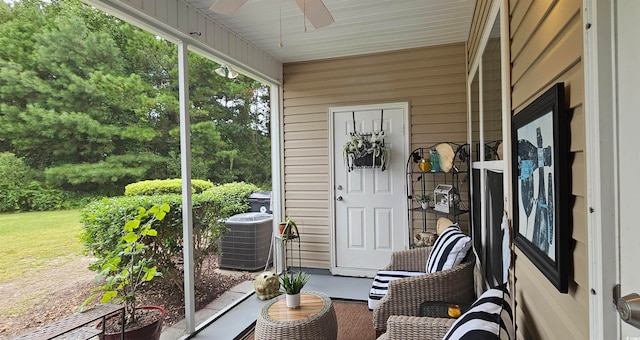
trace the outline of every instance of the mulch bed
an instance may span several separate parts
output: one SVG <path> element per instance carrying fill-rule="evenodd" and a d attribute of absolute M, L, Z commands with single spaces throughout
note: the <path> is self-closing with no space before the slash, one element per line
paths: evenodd
<path fill-rule="evenodd" d="M 203 308 L 222 294 L 236 285 L 252 278 L 251 274 L 246 274 L 230 276 L 221 274 L 215 271 L 218 267 L 218 256 L 212 256 L 203 263 L 203 274 L 195 284 L 195 309 L 198 310 Z M 163 280 L 153 280 L 150 284 L 147 290 L 142 290 L 144 294 L 140 294 L 137 305 L 159 305 L 165 308 L 167 313 L 163 324 L 167 326 L 172 325 L 185 318 L 184 297 L 184 291 L 182 286 L 176 287 Z"/>

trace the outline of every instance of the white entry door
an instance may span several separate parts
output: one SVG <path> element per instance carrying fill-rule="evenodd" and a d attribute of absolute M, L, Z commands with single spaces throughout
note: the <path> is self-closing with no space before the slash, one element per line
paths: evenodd
<path fill-rule="evenodd" d="M 332 193 L 333 197 L 333 256 L 332 273 L 339 275 L 374 277 L 376 271 L 387 264 L 393 251 L 405 249 L 408 244 L 406 197 L 404 183 L 408 144 L 404 129 L 408 113 L 408 103 L 373 105 L 354 107 L 334 108 L 330 110 L 332 125 L 333 147 Z M 343 155 L 343 147 L 351 138 L 350 133 L 354 131 L 354 121 L 356 131 L 363 133 L 381 131 L 381 121 L 385 136 L 384 145 L 390 148 L 390 159 L 388 167 L 383 171 L 379 168 L 358 168 L 349 170 Z"/>
<path fill-rule="evenodd" d="M 637 262 L 640 257 L 640 216 L 637 211 L 640 203 L 640 157 L 638 153 L 638 133 L 640 129 L 640 67 L 640 20 L 640 0 L 618 0 L 616 13 L 617 21 L 617 77 L 618 137 L 618 149 L 619 179 L 618 183 L 619 197 L 619 255 L 621 295 L 624 296 L 633 293 L 640 293 L 640 267 Z M 640 330 L 626 323 L 621 322 L 620 339 L 640 339 Z"/>

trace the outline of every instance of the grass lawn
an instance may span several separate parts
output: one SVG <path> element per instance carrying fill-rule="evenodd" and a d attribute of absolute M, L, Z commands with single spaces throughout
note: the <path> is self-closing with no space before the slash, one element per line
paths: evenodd
<path fill-rule="evenodd" d="M 0 214 L 0 283 L 5 282 L 20 275 L 29 270 L 36 269 L 45 265 L 50 260 L 57 258 L 65 261 L 70 261 L 82 255 L 83 246 L 78 236 L 82 233 L 79 210 L 65 210 L 63 211 L 36 212 Z"/>

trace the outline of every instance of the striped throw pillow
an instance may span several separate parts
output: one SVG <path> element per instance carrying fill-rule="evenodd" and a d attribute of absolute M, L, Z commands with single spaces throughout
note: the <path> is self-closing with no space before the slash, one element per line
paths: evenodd
<path fill-rule="evenodd" d="M 434 273 L 440 271 L 449 269 L 458 264 L 461 263 L 466 256 L 471 246 L 471 238 L 460 231 L 460 230 L 457 224 L 451 226 L 444 230 L 440 236 L 436 240 L 427 262 L 426 269 L 426 273 Z"/>
<path fill-rule="evenodd" d="M 392 281 L 408 277 L 424 275 L 426 274 L 422 272 L 396 271 L 381 270 L 377 272 L 377 273 L 372 283 L 372 286 L 369 293 L 368 304 L 369 309 L 373 310 L 379 301 L 386 295 L 388 288 L 389 283 Z"/>
<path fill-rule="evenodd" d="M 513 324 L 513 318 L 510 295 L 505 285 L 488 290 L 479 297 L 472 305 L 469 310 L 459 317 L 446 334 L 443 340 L 453 339 L 460 340 L 482 340 L 495 339 L 506 340 L 515 339 Z"/>

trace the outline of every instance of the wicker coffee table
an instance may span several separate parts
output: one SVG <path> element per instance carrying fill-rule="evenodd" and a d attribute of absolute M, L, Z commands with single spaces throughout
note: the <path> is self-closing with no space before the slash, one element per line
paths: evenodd
<path fill-rule="evenodd" d="M 301 306 L 295 309 L 291 309 L 286 306 L 285 297 L 284 295 L 274 298 L 266 305 L 262 309 L 256 322 L 255 335 L 255 340 L 292 339 L 337 339 L 337 320 L 334 308 L 329 297 L 324 294 L 316 292 L 301 292 Z"/>

